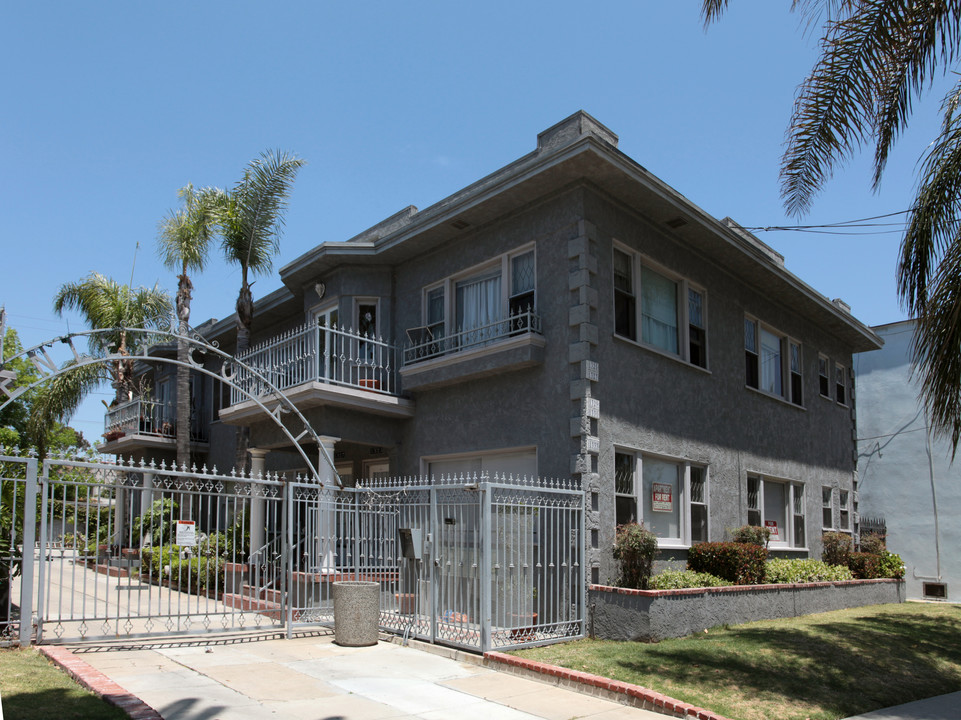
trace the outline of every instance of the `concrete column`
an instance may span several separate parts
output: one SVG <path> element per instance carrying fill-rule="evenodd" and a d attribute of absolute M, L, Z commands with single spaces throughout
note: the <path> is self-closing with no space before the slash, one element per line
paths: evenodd
<path fill-rule="evenodd" d="M 336 538 L 335 499 L 332 490 L 337 487 L 337 483 L 334 469 L 328 460 L 333 461 L 335 444 L 341 438 L 330 436 L 318 436 L 323 449 L 318 449 L 319 454 L 317 471 L 320 484 L 331 491 L 322 492 L 316 509 L 317 515 L 316 520 L 317 534 L 315 540 L 314 553 L 316 560 L 317 570 L 324 572 L 336 570 L 335 546 Z"/>
<path fill-rule="evenodd" d="M 261 486 L 254 481 L 264 478 L 265 472 L 265 461 L 268 450 L 251 448 L 248 451 L 251 458 L 251 466 L 252 490 L 250 504 L 250 534 L 251 552 L 255 552 L 265 544 L 265 498 L 256 492 Z"/>

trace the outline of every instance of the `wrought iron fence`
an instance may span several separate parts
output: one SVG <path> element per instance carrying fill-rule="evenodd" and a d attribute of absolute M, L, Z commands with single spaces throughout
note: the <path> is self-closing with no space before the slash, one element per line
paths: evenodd
<path fill-rule="evenodd" d="M 238 360 L 252 368 L 276 387 L 282 390 L 309 382 L 318 382 L 351 387 L 378 393 L 393 395 L 397 393 L 396 370 L 396 347 L 382 339 L 360 334 L 346 328 L 309 323 L 304 326 L 280 334 L 238 356 Z M 233 381 L 238 386 L 231 389 L 231 404 L 239 403 L 245 399 L 244 390 L 255 395 L 262 395 L 269 389 L 262 380 L 242 367 L 238 366 Z"/>
<path fill-rule="evenodd" d="M 419 338 L 427 335 L 423 339 L 406 347 L 403 354 L 403 361 L 405 366 L 454 353 L 485 346 L 497 341 L 527 333 L 541 334 L 541 317 L 529 307 L 527 310 L 510 313 L 509 317 L 462 329 L 449 335 L 435 337 L 432 332 L 423 332 L 410 336 Z M 426 331 L 426 327 L 417 330 Z"/>
<path fill-rule="evenodd" d="M 381 480 L 368 487 L 330 489 L 298 478 L 228 476 L 131 461 L 115 463 L 47 459 L 39 479 L 36 459 L 2 458 L 3 520 L 0 524 L 0 576 L 8 579 L 0 630 L 9 641 L 29 642 L 33 627 L 18 618 L 35 616 L 36 639 L 56 641 L 258 629 L 292 629 L 299 626 L 335 623 L 331 589 L 339 580 L 371 580 L 380 585 L 379 626 L 384 630 L 477 651 L 554 642 L 583 636 L 586 583 L 584 571 L 584 493 L 565 481 L 538 481 L 491 475 Z"/>

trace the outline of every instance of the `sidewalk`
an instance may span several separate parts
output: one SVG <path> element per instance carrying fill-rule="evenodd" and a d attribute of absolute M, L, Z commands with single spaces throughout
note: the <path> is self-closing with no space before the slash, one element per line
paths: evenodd
<path fill-rule="evenodd" d="M 233 720 L 270 717 L 312 720 L 448 720 L 571 720 L 663 720 L 667 716 L 487 668 L 459 653 L 453 658 L 383 641 L 372 647 L 346 648 L 334 644 L 332 634 L 318 634 L 293 638 L 250 641 L 246 638 L 206 639 L 192 643 L 175 641 L 123 649 L 105 646 L 69 646 L 74 655 L 156 710 L 165 720 Z"/>
<path fill-rule="evenodd" d="M 845 719 L 847 720 L 957 720 L 961 715 L 961 691 L 879 710 Z"/>

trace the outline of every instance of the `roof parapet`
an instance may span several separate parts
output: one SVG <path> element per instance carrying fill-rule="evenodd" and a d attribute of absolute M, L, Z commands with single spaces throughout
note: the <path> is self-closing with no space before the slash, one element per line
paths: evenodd
<path fill-rule="evenodd" d="M 374 242 L 382 237 L 386 236 L 409 224 L 418 211 L 417 207 L 410 205 L 402 210 L 390 216 L 351 238 L 347 242 L 355 243 Z"/>
<path fill-rule="evenodd" d="M 585 136 L 593 136 L 616 148 L 618 144 L 618 136 L 612 131 L 583 110 L 580 110 L 537 135 L 537 153 L 553 150 L 561 146 L 569 144 Z"/>
<path fill-rule="evenodd" d="M 734 232 L 764 254 L 769 259 L 780 267 L 785 267 L 785 263 L 784 256 L 772 248 L 762 241 L 756 236 L 741 226 L 730 217 L 726 217 L 720 221 L 725 226 Z"/>

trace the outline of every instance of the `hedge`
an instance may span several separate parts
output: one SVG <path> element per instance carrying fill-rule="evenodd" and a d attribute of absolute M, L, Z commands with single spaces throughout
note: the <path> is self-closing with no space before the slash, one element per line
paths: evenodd
<path fill-rule="evenodd" d="M 710 573 L 737 585 L 763 584 L 765 580 L 765 562 L 769 553 L 766 548 L 748 544 L 728 542 L 706 542 L 693 545 L 688 552 L 688 568 L 696 572 Z"/>

